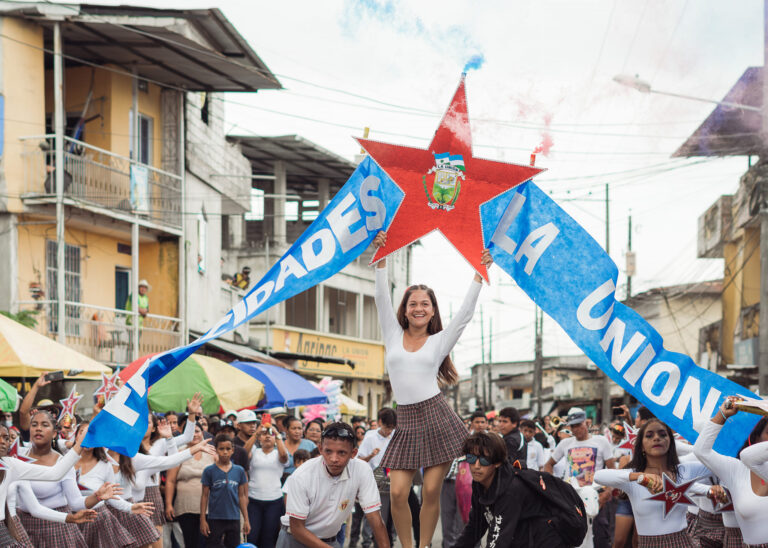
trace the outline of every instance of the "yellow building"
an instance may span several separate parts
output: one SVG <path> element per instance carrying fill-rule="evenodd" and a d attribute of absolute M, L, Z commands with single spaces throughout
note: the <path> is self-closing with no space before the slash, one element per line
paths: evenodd
<path fill-rule="evenodd" d="M 2 157 L 0 180 L 0 254 L 5 264 L 0 271 L 0 310 L 37 309 L 37 329 L 105 363 L 120 365 L 147 353 L 165 350 L 186 342 L 187 277 L 198 263 L 188 260 L 191 232 L 185 225 L 187 165 L 186 104 L 203 99 L 196 111 L 204 124 L 213 124 L 205 94 L 214 91 L 250 91 L 281 86 L 219 10 L 157 10 L 140 8 L 34 3 L 2 7 L 0 18 Z M 217 201 L 231 203 L 244 183 L 221 178 L 210 186 Z M 138 319 L 138 282 L 143 279 L 149 281 L 149 314 Z M 195 178 L 203 184 L 214 175 L 211 169 Z M 208 167 L 204 159 L 196 158 L 197 165 Z"/>

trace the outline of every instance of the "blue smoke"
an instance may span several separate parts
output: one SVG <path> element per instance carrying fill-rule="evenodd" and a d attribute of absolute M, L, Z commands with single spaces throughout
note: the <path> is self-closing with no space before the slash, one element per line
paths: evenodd
<path fill-rule="evenodd" d="M 481 54 L 476 54 L 471 57 L 467 62 L 464 67 L 462 72 L 466 73 L 470 70 L 476 70 L 480 69 L 485 62 L 485 57 Z"/>

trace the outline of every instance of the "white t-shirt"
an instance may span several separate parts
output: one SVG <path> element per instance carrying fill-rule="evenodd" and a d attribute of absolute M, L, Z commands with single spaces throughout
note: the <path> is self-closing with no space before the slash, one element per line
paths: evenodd
<path fill-rule="evenodd" d="M 387 437 L 382 436 L 378 429 L 367 431 L 358 449 L 358 458 L 366 457 L 372 454 L 374 450 L 378 448 L 379 452 L 367 462 L 372 469 L 377 469 L 392 438 L 394 431 Z"/>
<path fill-rule="evenodd" d="M 273 501 L 282 498 L 281 479 L 285 468 L 291 463 L 287 458 L 285 463 L 280 462 L 278 449 L 275 446 L 270 452 L 265 454 L 261 448 L 254 448 L 251 455 L 248 488 L 248 496 L 252 499 L 262 501 Z"/>
<path fill-rule="evenodd" d="M 581 442 L 574 437 L 563 440 L 553 451 L 552 458 L 557 462 L 565 457 L 567 465 L 565 478 L 575 477 L 581 486 L 592 485 L 595 472 L 605 468 L 605 461 L 612 459 L 612 448 L 610 443 L 604 436 L 591 436 Z"/>
<path fill-rule="evenodd" d="M 534 439 L 528 442 L 527 467 L 532 469 L 539 470 L 545 465 L 549 458 L 541 443 Z"/>
<path fill-rule="evenodd" d="M 357 499 L 365 514 L 380 510 L 381 504 L 378 489 L 371 469 L 368 464 L 358 459 L 351 459 L 340 476 L 329 475 L 322 456 L 309 460 L 294 472 L 286 494 L 286 513 L 280 520 L 284 526 L 290 526 L 290 517 L 305 521 L 306 528 L 319 539 L 335 537 L 352 512 Z"/>

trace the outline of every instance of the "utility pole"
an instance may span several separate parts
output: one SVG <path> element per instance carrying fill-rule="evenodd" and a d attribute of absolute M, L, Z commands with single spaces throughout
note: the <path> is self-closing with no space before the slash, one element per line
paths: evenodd
<path fill-rule="evenodd" d="M 535 414 L 538 418 L 542 416 L 542 394 L 543 358 L 543 312 L 537 305 L 535 308 L 535 353 L 534 368 L 533 393 L 535 404 Z"/>
<path fill-rule="evenodd" d="M 759 214 L 760 221 L 760 307 L 759 344 L 758 369 L 758 378 L 760 395 L 764 397 L 768 392 L 768 204 L 768 181 L 759 181 L 756 183 L 763 187 L 755 190 L 762 193 L 762 202 Z M 768 151 L 768 69 L 768 62 L 768 0 L 764 0 L 764 55 L 763 78 L 762 127 L 763 151 Z"/>
<path fill-rule="evenodd" d="M 626 300 L 630 299 L 632 294 L 632 278 L 635 272 L 635 256 L 632 250 L 632 220 L 631 209 L 628 220 L 628 249 L 626 257 L 626 267 L 627 281 Z"/>
<path fill-rule="evenodd" d="M 485 410 L 486 412 L 494 409 L 492 383 L 492 373 L 493 361 L 492 356 L 493 334 L 493 319 L 492 315 L 489 319 L 489 346 L 488 359 L 487 372 L 488 396 L 488 403 Z"/>
<path fill-rule="evenodd" d="M 611 416 L 610 412 L 611 402 L 610 392 L 611 382 L 610 378 L 604 373 L 601 372 L 602 380 L 602 392 L 601 415 L 602 422 L 607 424 Z M 607 182 L 605 185 L 605 228 L 606 232 L 605 249 L 606 253 L 610 256 L 610 233 L 609 186 Z"/>
<path fill-rule="evenodd" d="M 483 308 L 481 304 L 480 309 L 481 337 L 481 361 L 482 365 L 480 369 L 479 376 L 479 382 L 482 381 L 483 389 L 483 408 L 487 407 L 486 406 L 487 400 L 487 385 L 482 376 L 485 370 L 485 356 L 484 333 Z"/>

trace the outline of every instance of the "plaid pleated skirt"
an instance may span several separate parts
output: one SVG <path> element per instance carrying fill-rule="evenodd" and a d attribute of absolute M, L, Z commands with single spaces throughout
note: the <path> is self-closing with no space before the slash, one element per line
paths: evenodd
<path fill-rule="evenodd" d="M 18 516 L 27 532 L 32 543 L 37 548 L 89 548 L 77 524 L 69 523 L 61 523 L 44 520 L 35 517 L 23 511 L 18 511 Z M 68 513 L 69 509 L 65 506 L 53 509 L 60 512 Z"/>
<path fill-rule="evenodd" d="M 95 510 L 97 514 L 93 522 L 79 524 L 79 527 L 87 543 L 90 548 L 125 548 L 135 545 L 135 538 L 122 526 L 120 521 L 103 504 L 98 506 Z"/>
<path fill-rule="evenodd" d="M 153 543 L 161 537 L 159 533 L 149 516 L 132 514 L 126 513 L 118 510 L 113 507 L 108 506 L 109 511 L 117 518 L 122 525 L 134 539 L 134 544 L 129 548 L 136 548 Z"/>
<path fill-rule="evenodd" d="M 12 537 L 4 521 L 0 519 L 0 548 L 25 548 L 24 545 Z"/>
<path fill-rule="evenodd" d="M 712 546 L 722 546 L 725 530 L 722 518 L 722 514 L 714 514 L 700 509 L 691 536 L 695 543 L 705 548 Z"/>
<path fill-rule="evenodd" d="M 738 528 L 729 527 L 725 527 L 724 535 L 723 540 L 723 548 L 743 548 L 744 545 L 741 530 Z"/>
<path fill-rule="evenodd" d="M 151 517 L 153 524 L 157 526 L 163 526 L 166 522 L 164 511 L 164 504 L 162 496 L 160 492 L 159 486 L 148 486 L 145 490 L 145 496 L 143 502 L 151 502 L 154 506 L 154 511 Z"/>
<path fill-rule="evenodd" d="M 397 406 L 397 425 L 380 465 L 381 467 L 399 470 L 413 470 L 451 462 L 460 455 L 462 445 L 468 434 L 467 428 L 449 405 L 442 393 L 418 403 Z"/>
<path fill-rule="evenodd" d="M 14 524 L 16 529 L 17 535 L 19 536 L 18 543 L 25 548 L 34 548 L 29 537 L 20 520 L 17 515 L 15 515 L 10 517 Z"/>
<path fill-rule="evenodd" d="M 697 518 L 697 514 L 692 513 L 688 511 L 686 513 L 686 518 L 687 528 L 686 530 L 689 535 L 693 535 L 695 531 Z"/>
<path fill-rule="evenodd" d="M 663 535 L 645 536 L 638 535 L 638 548 L 696 548 L 697 546 L 685 530 L 677 532 Z"/>

